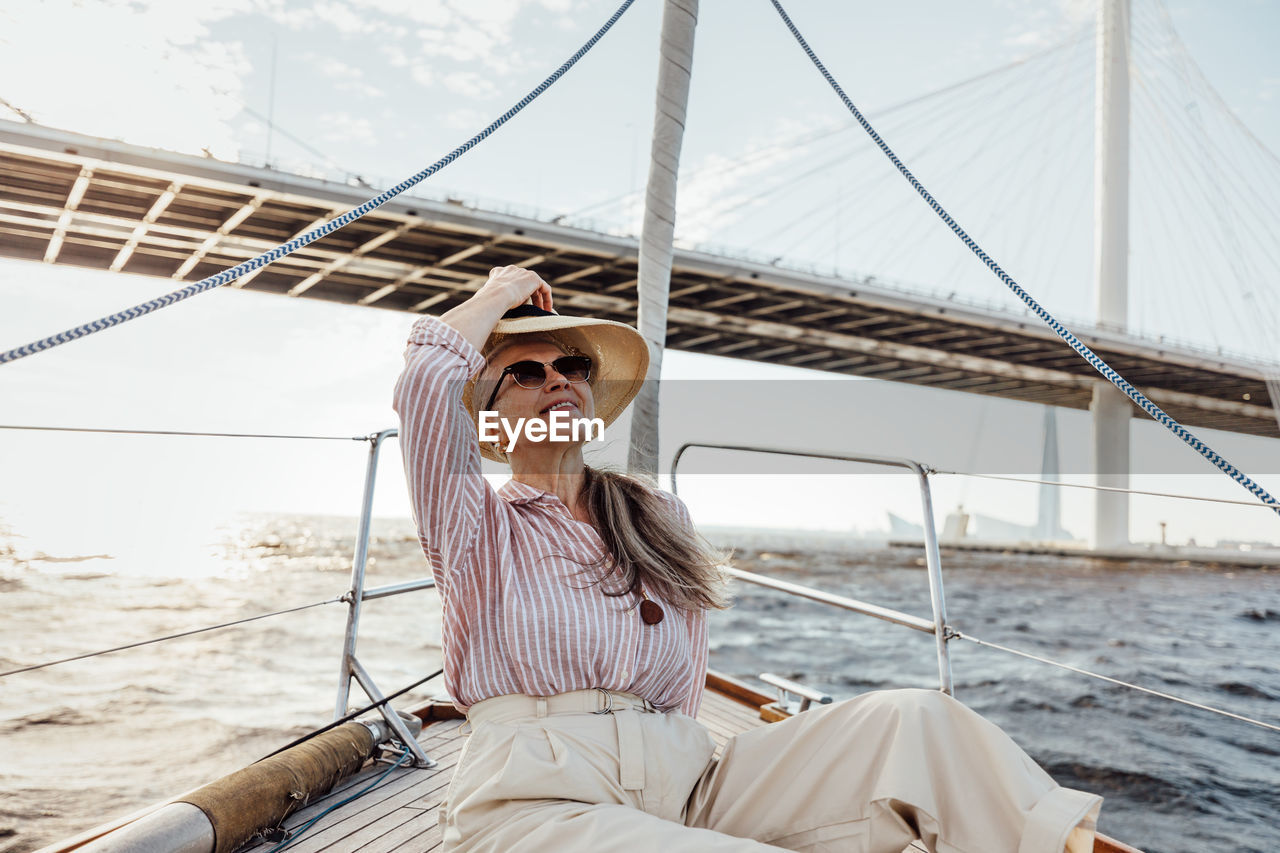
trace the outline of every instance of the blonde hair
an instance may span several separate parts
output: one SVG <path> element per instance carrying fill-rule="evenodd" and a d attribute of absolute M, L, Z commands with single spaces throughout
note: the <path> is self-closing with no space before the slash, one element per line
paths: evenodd
<path fill-rule="evenodd" d="M 620 596 L 636 593 L 641 587 L 654 592 L 663 600 L 686 610 L 723 609 L 729 606 L 722 567 L 730 556 L 711 544 L 680 516 L 653 487 L 639 479 L 619 472 L 586 466 L 582 497 L 608 552 L 594 565 L 607 571 L 598 580 L 614 579 L 618 581 L 616 591 L 605 590 L 605 595 Z"/>

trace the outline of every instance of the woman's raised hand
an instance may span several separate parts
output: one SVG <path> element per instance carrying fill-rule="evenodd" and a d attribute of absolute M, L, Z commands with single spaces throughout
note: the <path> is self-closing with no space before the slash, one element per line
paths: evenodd
<path fill-rule="evenodd" d="M 466 301 L 443 314 L 440 319 L 460 332 L 476 349 L 481 350 L 502 314 L 514 307 L 529 303 L 542 310 L 553 311 L 551 287 L 533 271 L 515 266 L 494 267 L 485 283 Z"/>
<path fill-rule="evenodd" d="M 516 266 L 492 267 L 489 278 L 477 293 L 477 296 L 490 289 L 504 294 L 506 310 L 528 303 L 543 310 L 552 311 L 552 295 L 550 286 L 536 273 L 531 270 Z"/>

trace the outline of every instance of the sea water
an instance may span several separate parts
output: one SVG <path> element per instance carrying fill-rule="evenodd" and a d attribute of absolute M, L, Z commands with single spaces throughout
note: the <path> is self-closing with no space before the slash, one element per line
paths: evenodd
<path fill-rule="evenodd" d="M 327 721 L 333 712 L 346 609 L 333 604 L 0 679 L 0 853 L 28 851 L 229 773 Z M 946 551 L 944 566 L 949 621 L 966 634 L 1258 719 L 1280 724 L 1280 571 Z M 1277 733 L 957 639 L 950 644 L 956 696 L 1003 728 L 1060 783 L 1104 795 L 1100 829 L 1152 853 L 1280 850 L 1280 737 Z M 347 589 L 356 523 L 350 518 L 284 516 L 231 519 L 184 548 L 169 540 L 160 551 L 140 540 L 109 555 L 90 548 L 60 550 L 0 521 L 0 671 L 331 599 Z M 749 681 L 768 671 L 844 698 L 875 689 L 938 685 L 933 637 L 739 582 L 734 607 L 711 618 L 711 667 Z M 928 617 L 929 593 L 920 548 L 844 542 L 803 534 L 771 539 L 720 534 L 739 567 Z M 384 692 L 410 683 L 440 666 L 440 609 L 434 590 L 369 602 L 364 609 L 358 654 Z M 367 583 L 372 586 L 422 577 L 428 571 L 409 521 L 376 521 Z M 444 688 L 437 680 L 399 701 L 402 707 Z"/>

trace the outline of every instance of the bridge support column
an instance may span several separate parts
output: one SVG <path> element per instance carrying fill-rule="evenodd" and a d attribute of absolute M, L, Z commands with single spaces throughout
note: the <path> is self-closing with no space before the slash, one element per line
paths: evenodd
<path fill-rule="evenodd" d="M 1106 380 L 1099 380 L 1094 386 L 1090 410 L 1092 414 L 1095 481 L 1097 485 L 1115 488 L 1128 488 L 1130 464 L 1129 425 L 1134 406 L 1126 395 Z M 1129 544 L 1129 496 L 1125 493 L 1099 491 L 1095 493 L 1095 522 L 1093 546 L 1097 548 L 1112 548 Z"/>

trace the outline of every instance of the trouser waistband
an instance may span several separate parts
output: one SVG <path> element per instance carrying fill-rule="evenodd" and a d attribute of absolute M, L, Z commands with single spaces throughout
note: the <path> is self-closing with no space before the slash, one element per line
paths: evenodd
<path fill-rule="evenodd" d="M 473 724 L 484 721 L 499 721 L 522 717 L 544 717 L 554 714 L 578 713 L 606 714 L 626 710 L 633 710 L 643 713 L 656 713 L 657 709 L 647 700 L 630 693 L 599 688 L 591 688 L 542 697 L 519 694 L 509 694 L 482 700 L 472 705 L 467 712 L 467 717 Z"/>
<path fill-rule="evenodd" d="M 555 715 L 580 714 L 608 715 L 613 721 L 617 736 L 620 784 L 625 791 L 642 791 L 646 784 L 644 744 L 641 722 L 637 715 L 618 712 L 658 713 L 652 703 L 633 694 L 599 688 L 592 688 L 543 697 L 512 694 L 494 697 L 475 703 L 468 711 L 468 720 L 473 726 L 483 722 L 501 722 L 530 717 L 543 718 Z"/>

